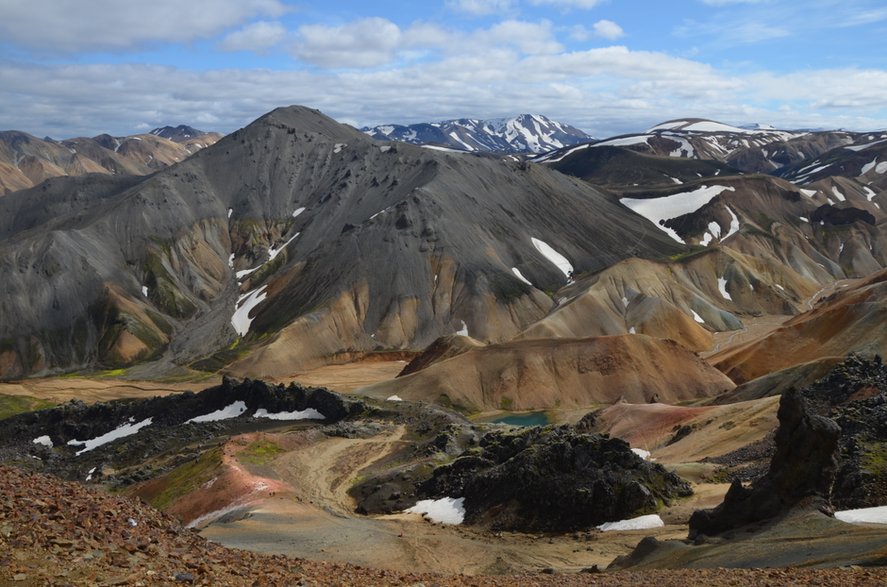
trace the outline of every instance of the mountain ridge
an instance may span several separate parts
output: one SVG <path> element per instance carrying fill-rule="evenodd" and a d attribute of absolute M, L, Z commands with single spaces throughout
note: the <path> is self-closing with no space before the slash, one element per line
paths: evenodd
<path fill-rule="evenodd" d="M 549 150 L 593 140 L 592 136 L 579 129 L 536 114 L 523 114 L 510 118 L 490 119 L 486 120 L 465 118 L 448 120 L 432 123 L 420 123 L 408 125 L 387 124 L 359 129 L 377 140 L 392 140 L 416 144 L 435 145 L 462 151 L 504 154 L 527 153 L 538 154 Z"/>

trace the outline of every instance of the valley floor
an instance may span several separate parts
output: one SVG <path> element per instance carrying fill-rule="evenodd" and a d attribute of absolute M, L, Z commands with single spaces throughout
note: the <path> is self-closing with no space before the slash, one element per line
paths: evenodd
<path fill-rule="evenodd" d="M 384 553 L 380 552 L 375 565 L 364 565 L 323 562 L 225 548 L 179 526 L 175 520 L 137 501 L 104 494 L 77 484 L 1 466 L 0 477 L 0 585 L 158 585 L 193 584 L 206 585 L 334 585 L 339 586 L 390 585 L 489 586 L 524 585 L 593 585 L 604 587 L 654 584 L 660 587 L 751 585 L 844 585 L 877 586 L 887 583 L 887 568 L 796 569 L 690 569 L 670 571 L 621 572 L 598 574 L 510 574 L 495 576 L 475 576 L 392 571 L 384 569 Z"/>

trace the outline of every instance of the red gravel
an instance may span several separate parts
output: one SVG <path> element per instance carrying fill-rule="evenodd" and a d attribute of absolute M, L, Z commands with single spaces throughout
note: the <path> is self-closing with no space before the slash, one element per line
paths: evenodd
<path fill-rule="evenodd" d="M 853 585 L 879 587 L 887 585 L 887 568 L 801 569 L 706 569 L 565 575 L 475 576 L 408 573 L 259 554 L 222 547 L 181 526 L 176 520 L 140 501 L 104 494 L 85 486 L 0 465 L 0 585 L 234 585 L 291 585 L 356 586 L 387 585 L 436 586 L 593 585 L 603 587 L 646 585 L 661 587 L 768 585 L 772 586 Z"/>

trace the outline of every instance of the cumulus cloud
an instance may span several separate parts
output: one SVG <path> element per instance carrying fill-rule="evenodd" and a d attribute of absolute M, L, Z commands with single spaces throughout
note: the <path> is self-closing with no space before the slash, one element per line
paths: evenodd
<path fill-rule="evenodd" d="M 513 0 L 447 0 L 446 4 L 448 8 L 454 11 L 476 16 L 488 15 L 491 14 L 505 12 L 513 8 L 514 4 Z"/>
<path fill-rule="evenodd" d="M 282 24 L 275 22 L 257 21 L 227 35 L 219 44 L 220 48 L 227 51 L 252 51 L 261 52 L 281 43 L 287 35 L 287 30 Z"/>
<path fill-rule="evenodd" d="M 600 0 L 530 0 L 530 4 L 535 6 L 548 5 L 559 7 L 565 9 L 580 9 L 587 10 L 593 8 L 602 2 Z"/>
<path fill-rule="evenodd" d="M 347 67 L 357 68 L 384 65 L 393 59 L 401 39 L 400 27 L 387 19 L 376 17 L 371 17 L 351 22 L 341 26 L 305 25 L 298 29 L 299 39 L 294 49 L 294 54 L 303 61 L 324 67 L 336 68 Z"/>
<path fill-rule="evenodd" d="M 510 45 L 527 54 L 554 53 L 561 51 L 564 47 L 554 39 L 551 22 L 545 21 L 538 23 L 514 20 L 508 20 L 495 25 L 488 30 L 480 34 L 480 40 L 484 40 L 500 46 L 505 45 Z"/>
<path fill-rule="evenodd" d="M 215 70 L 203 72 L 147 65 L 83 65 L 49 66 L 0 65 L 0 128 L 15 128 L 58 138 L 103 133 L 127 134 L 139 129 L 174 123 L 202 123 L 203 127 L 228 132 L 281 105 L 299 103 L 315 107 L 336 118 L 366 124 L 436 120 L 454 117 L 497 117 L 533 110 L 570 122 L 600 137 L 638 130 L 678 116 L 703 116 L 731 123 L 766 122 L 785 127 L 837 126 L 867 130 L 887 126 L 883 97 L 887 92 L 887 73 L 877 70 L 812 70 L 790 75 L 764 74 L 731 76 L 703 63 L 655 52 L 633 51 L 625 47 L 605 47 L 592 50 L 524 55 L 504 49 L 448 55 L 429 63 L 390 66 L 383 69 L 345 69 L 328 71 Z M 23 104 L 20 95 L 30 96 Z"/>
<path fill-rule="evenodd" d="M 608 40 L 615 40 L 622 37 L 625 34 L 622 28 L 616 23 L 610 20 L 603 19 L 596 22 L 592 27 L 595 35 Z"/>
<path fill-rule="evenodd" d="M 0 34 L 4 40 L 45 52 L 75 52 L 99 50 L 127 50 L 151 42 L 183 42 L 215 35 L 230 27 L 240 25 L 257 16 L 278 17 L 288 10 L 280 0 L 156 0 L 136 3 L 113 0 L 91 0 L 87 3 L 67 0 L 9 0 L 0 3 Z"/>

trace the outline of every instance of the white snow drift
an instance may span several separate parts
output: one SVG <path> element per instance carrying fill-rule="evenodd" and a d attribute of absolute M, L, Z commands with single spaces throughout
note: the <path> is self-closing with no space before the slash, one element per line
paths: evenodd
<path fill-rule="evenodd" d="M 724 191 L 736 191 L 733 186 L 714 186 L 703 186 L 694 190 L 659 198 L 638 199 L 634 198 L 621 198 L 620 203 L 649 220 L 661 230 L 665 232 L 675 240 L 683 244 L 684 240 L 672 229 L 661 224 L 670 219 L 694 212 L 702 207 Z"/>
<path fill-rule="evenodd" d="M 443 524 L 456 525 L 461 524 L 464 520 L 465 513 L 464 504 L 464 498 L 455 498 L 446 497 L 436 500 L 421 500 L 414 506 L 403 511 L 407 513 L 413 513 L 420 514 L 432 521 Z"/>
<path fill-rule="evenodd" d="M 71 446 L 82 446 L 83 448 L 75 453 L 78 455 L 87 452 L 116 440 L 122 438 L 136 434 L 139 430 L 152 424 L 153 418 L 148 418 L 138 423 L 133 423 L 131 417 L 128 422 L 109 432 L 95 438 L 83 441 L 72 439 L 66 443 Z"/>

